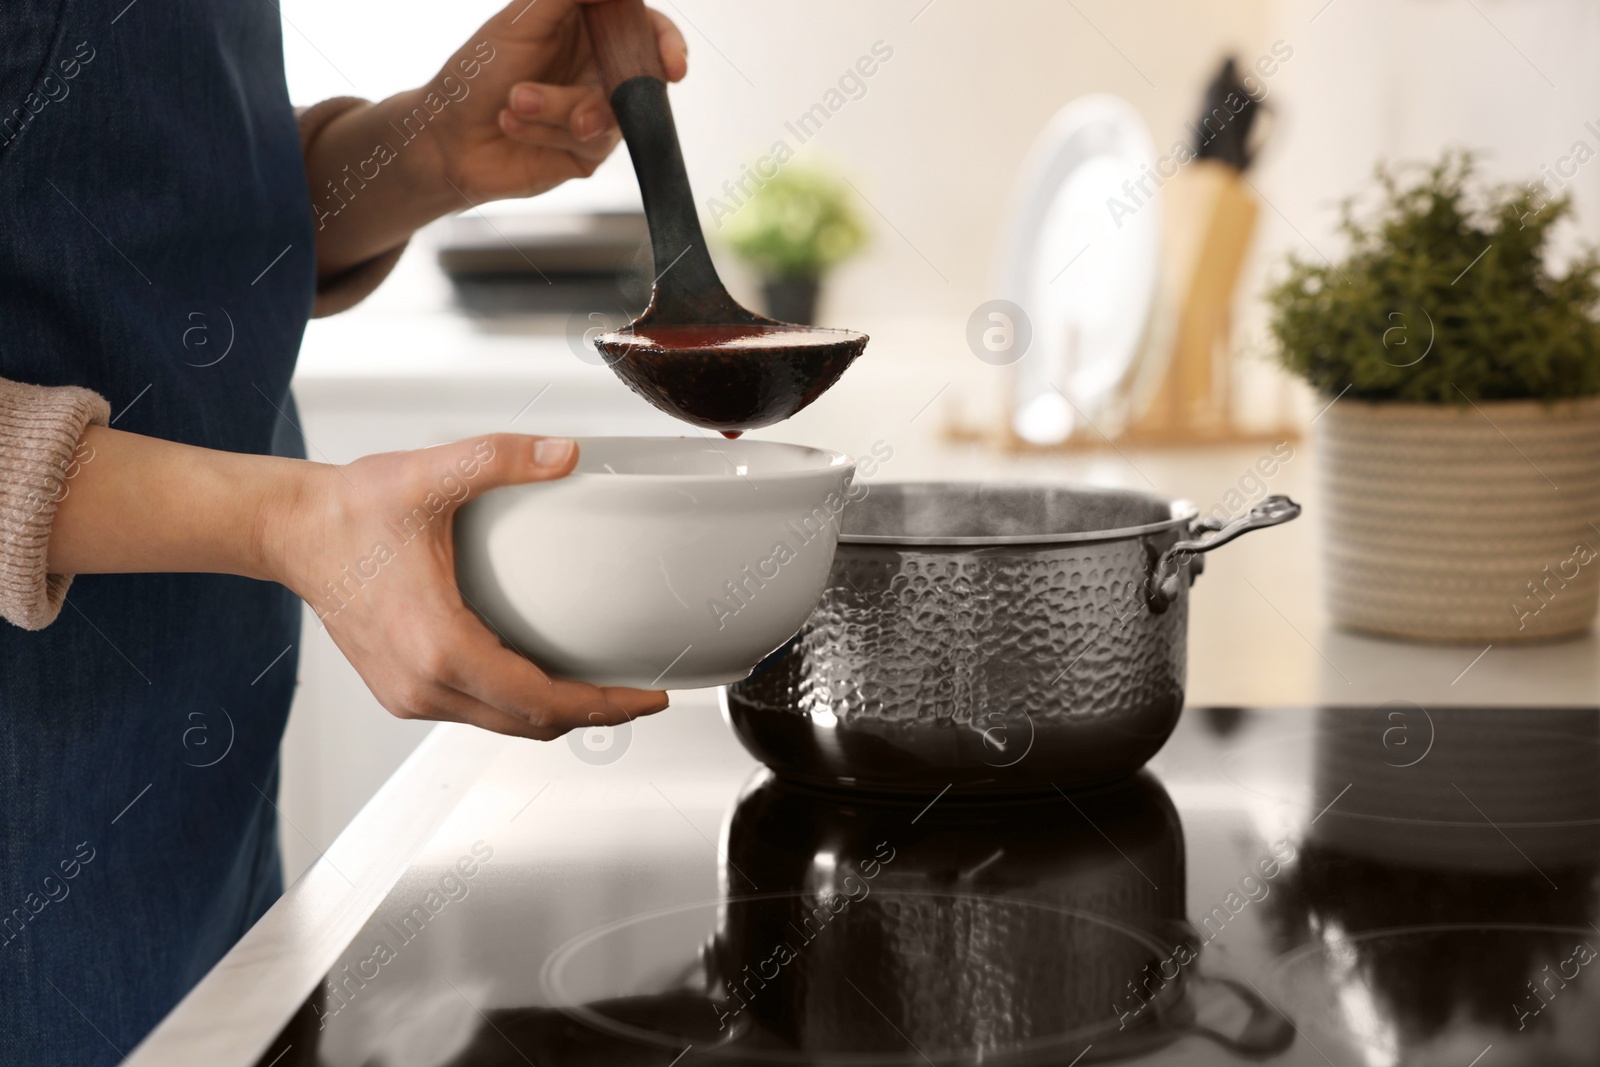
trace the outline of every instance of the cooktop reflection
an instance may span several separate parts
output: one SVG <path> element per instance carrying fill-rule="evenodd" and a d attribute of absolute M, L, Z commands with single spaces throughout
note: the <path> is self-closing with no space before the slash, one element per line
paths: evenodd
<path fill-rule="evenodd" d="M 380 1067 L 595 1064 L 1238 1064 L 1594 1064 L 1600 1061 L 1600 709 L 1434 709 L 1398 702 L 1369 709 L 1192 709 L 1148 771 L 1115 786 L 1021 800 L 965 799 L 952 789 L 905 803 L 813 791 L 713 754 L 562 780 L 466 805 L 382 905 L 259 1063 Z"/>

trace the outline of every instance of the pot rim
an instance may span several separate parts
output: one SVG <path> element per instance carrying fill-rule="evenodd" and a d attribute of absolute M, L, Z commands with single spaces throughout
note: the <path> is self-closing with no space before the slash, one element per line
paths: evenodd
<path fill-rule="evenodd" d="M 1170 499 L 1142 493 L 1149 499 L 1165 503 L 1169 510 L 1169 518 L 1161 521 L 1128 527 L 1070 533 L 972 536 L 925 536 L 840 533 L 839 544 L 924 547 L 989 547 L 1101 543 L 1132 539 L 1175 529 L 1186 529 L 1199 515 L 1198 507 L 1188 499 Z M 1071 486 L 1077 489 L 1094 489 L 1103 487 Z"/>

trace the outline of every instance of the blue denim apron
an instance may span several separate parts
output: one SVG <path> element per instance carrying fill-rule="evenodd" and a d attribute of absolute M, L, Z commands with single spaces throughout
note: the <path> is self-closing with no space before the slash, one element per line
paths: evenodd
<path fill-rule="evenodd" d="M 109 399 L 116 428 L 216 449 L 265 454 L 298 439 L 287 388 L 315 289 L 312 217 L 294 117 L 287 97 L 277 6 L 261 0 L 8 0 L 0 30 L 0 376 L 28 383 L 86 385 Z M 57 623 L 33 634 L 0 622 L 0 1064 L 112 1064 L 137 1043 L 268 907 L 282 887 L 274 834 L 278 749 L 296 677 L 299 602 L 280 586 L 220 575 L 79 576 Z"/>

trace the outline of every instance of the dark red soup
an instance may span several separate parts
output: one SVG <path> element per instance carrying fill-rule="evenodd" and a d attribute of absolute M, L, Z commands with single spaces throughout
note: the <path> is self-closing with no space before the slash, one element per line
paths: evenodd
<path fill-rule="evenodd" d="M 804 408 L 838 379 L 867 343 L 867 335 L 851 331 L 780 324 L 726 324 L 646 324 L 599 336 L 595 342 L 614 372 L 659 409 L 696 424 L 734 437 L 738 432 L 775 423 Z"/>
<path fill-rule="evenodd" d="M 606 335 L 606 343 L 622 348 L 729 351 L 734 352 L 835 345 L 858 335 L 842 330 L 780 325 L 775 326 L 719 324 L 698 324 L 694 325 L 660 325 L 641 327 Z"/>

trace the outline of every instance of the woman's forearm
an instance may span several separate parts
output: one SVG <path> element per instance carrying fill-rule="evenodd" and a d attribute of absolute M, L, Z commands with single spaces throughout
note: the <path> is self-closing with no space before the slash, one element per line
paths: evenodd
<path fill-rule="evenodd" d="M 416 229 L 449 212 L 468 206 L 445 180 L 436 139 L 417 116 L 430 117 L 423 103 L 427 90 L 399 94 L 381 102 L 355 106 L 331 119 L 308 148 L 306 164 L 312 203 L 319 279 L 328 279 L 404 243 Z"/>
<path fill-rule="evenodd" d="M 48 563 L 51 573 L 190 572 L 228 573 L 266 580 L 281 580 L 281 517 L 291 512 L 309 481 L 331 468 L 299 460 L 220 452 L 96 426 L 87 430 L 76 461 L 63 478 L 49 542 Z"/>

